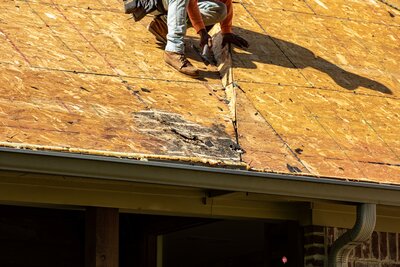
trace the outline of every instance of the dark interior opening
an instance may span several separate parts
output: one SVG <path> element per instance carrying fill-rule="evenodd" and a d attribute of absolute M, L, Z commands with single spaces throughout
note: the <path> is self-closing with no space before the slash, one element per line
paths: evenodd
<path fill-rule="evenodd" d="M 260 222 L 242 221 L 219 221 L 179 231 L 165 235 L 163 239 L 163 252 L 164 258 L 163 263 L 163 267 L 177 267 L 190 266 L 194 267 L 245 266 L 264 267 L 264 223 Z"/>
<path fill-rule="evenodd" d="M 228 267 L 302 266 L 302 236 L 301 229 L 296 222 L 244 220 L 227 220 L 200 218 L 130 214 L 120 214 L 120 267 L 129 267 Z M 1 266 L 14 267 L 83 267 L 85 262 L 85 212 L 80 210 L 64 210 L 0 205 L 0 258 Z"/>
<path fill-rule="evenodd" d="M 14 267 L 78 267 L 84 267 L 84 245 L 85 217 L 84 211 L 68 210 L 61 210 L 40 208 L 9 206 L 0 206 L 0 258 L 1 266 Z"/>
<path fill-rule="evenodd" d="M 120 260 L 121 266 L 158 267 L 241 267 L 290 266 L 295 267 L 302 266 L 302 238 L 301 229 L 296 222 L 273 222 L 242 220 L 238 221 L 232 220 L 221 220 L 198 218 L 191 218 L 160 216 L 121 214 Z M 157 264 L 157 249 L 162 251 L 162 264 Z"/>

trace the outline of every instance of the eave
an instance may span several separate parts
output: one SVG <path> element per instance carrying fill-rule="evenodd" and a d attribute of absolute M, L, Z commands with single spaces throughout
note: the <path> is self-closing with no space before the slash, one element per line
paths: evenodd
<path fill-rule="evenodd" d="M 247 192 L 308 199 L 358 203 L 370 203 L 394 206 L 400 206 L 400 186 L 356 181 L 348 181 L 331 178 L 256 172 L 250 171 L 196 166 L 166 162 L 141 161 L 137 160 L 55 152 L 22 150 L 6 148 L 0 148 L 0 170 L 40 174 L 47 174 L 96 179 L 100 181 L 119 181 L 162 185 L 181 186 L 193 188 L 221 190 L 236 192 Z"/>

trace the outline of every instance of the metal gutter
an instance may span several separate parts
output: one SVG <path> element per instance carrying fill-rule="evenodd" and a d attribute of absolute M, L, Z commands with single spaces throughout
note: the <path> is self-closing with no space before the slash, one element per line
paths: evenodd
<path fill-rule="evenodd" d="M 207 167 L 184 164 L 160 162 L 151 162 L 116 158 L 57 152 L 24 150 L 7 148 L 0 148 L 0 170 L 82 177 L 118 181 L 126 181 L 179 186 L 209 189 L 268 194 L 286 196 L 363 203 L 370 203 L 400 206 L 400 186 L 393 185 L 351 181 L 329 178 L 320 178 L 309 176 L 290 175 L 269 173 L 262 173 L 249 171 Z"/>
<path fill-rule="evenodd" d="M 353 228 L 349 230 L 339 237 L 333 244 L 329 255 L 328 266 L 331 267 L 348 267 L 348 262 L 349 256 L 352 250 L 357 246 L 362 244 L 370 238 L 374 230 L 376 223 L 376 204 L 358 204 L 357 207 L 357 217 L 356 222 Z"/>

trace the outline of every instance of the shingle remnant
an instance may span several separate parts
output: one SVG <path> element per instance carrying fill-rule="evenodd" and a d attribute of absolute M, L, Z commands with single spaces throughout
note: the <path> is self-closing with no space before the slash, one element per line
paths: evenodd
<path fill-rule="evenodd" d="M 187 120 L 182 116 L 178 114 L 153 110 L 151 111 L 142 111 L 134 113 L 134 118 L 140 131 L 153 138 L 158 141 L 147 144 L 150 146 L 158 146 L 150 148 L 161 154 L 167 153 L 170 155 L 182 155 L 199 156 L 207 158 L 211 157 L 216 158 L 234 160 L 240 160 L 240 155 L 241 151 L 237 149 L 238 145 L 225 131 L 223 125 L 214 124 L 210 127 L 201 125 Z"/>

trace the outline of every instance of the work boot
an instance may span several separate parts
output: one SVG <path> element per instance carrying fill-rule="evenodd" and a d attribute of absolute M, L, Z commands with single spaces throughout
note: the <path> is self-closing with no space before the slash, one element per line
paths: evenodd
<path fill-rule="evenodd" d="M 156 40 L 164 44 L 168 43 L 167 42 L 167 38 L 166 37 L 168 33 L 168 28 L 166 23 L 162 20 L 160 16 L 157 16 L 152 20 L 148 26 L 148 28 L 149 32 L 153 34 L 156 38 Z"/>
<path fill-rule="evenodd" d="M 199 77 L 199 72 L 196 67 L 193 66 L 189 61 L 184 54 L 177 53 L 173 52 L 165 51 L 164 55 L 164 59 L 167 64 L 171 66 L 178 71 L 184 74 L 192 77 L 195 78 Z"/>

